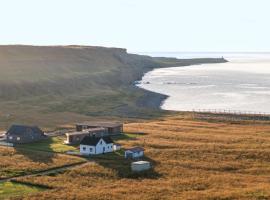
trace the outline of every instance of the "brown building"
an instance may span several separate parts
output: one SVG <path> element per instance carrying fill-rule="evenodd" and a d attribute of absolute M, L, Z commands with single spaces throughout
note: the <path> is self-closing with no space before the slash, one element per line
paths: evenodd
<path fill-rule="evenodd" d="M 107 131 L 109 135 L 114 135 L 119 134 L 123 132 L 123 125 L 122 123 L 114 122 L 84 122 L 86 123 L 82 123 L 76 124 L 76 131 L 82 131 L 87 129 L 98 128 L 103 128 L 107 129 Z"/>
<path fill-rule="evenodd" d="M 106 128 L 103 128 L 100 127 L 96 128 L 84 129 L 83 131 L 79 131 L 68 133 L 66 133 L 67 140 L 64 142 L 67 144 L 78 144 L 82 141 L 85 136 L 89 136 L 102 137 L 108 135 L 108 132 Z"/>

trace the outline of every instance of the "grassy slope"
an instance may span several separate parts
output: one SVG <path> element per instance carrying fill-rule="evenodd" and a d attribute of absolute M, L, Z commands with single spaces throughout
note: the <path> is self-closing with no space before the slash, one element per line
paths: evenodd
<path fill-rule="evenodd" d="M 7 178 L 15 176 L 29 174 L 43 170 L 66 165 L 76 163 L 83 161 L 83 159 L 65 155 L 56 154 L 48 152 L 42 152 L 19 148 L 14 149 L 9 147 L 0 147 L 0 156 L 1 160 L 0 167 L 0 178 Z"/>
<path fill-rule="evenodd" d="M 18 197 L 22 197 L 22 196 L 30 193 L 34 193 L 44 190 L 42 189 L 37 187 L 33 187 L 16 183 L 8 182 L 4 182 L 6 183 L 0 183 L 0 199 L 6 199 Z"/>
<path fill-rule="evenodd" d="M 11 123 L 32 123 L 47 127 L 65 123 L 89 119 L 89 116 L 107 116 L 128 117 L 157 116 L 161 114 L 153 111 L 165 97 L 133 87 L 132 84 L 135 80 L 139 80 L 145 72 L 157 67 L 177 66 L 213 62 L 224 62 L 224 60 L 218 59 L 206 59 L 182 60 L 163 58 L 156 58 L 127 54 L 125 49 L 93 47 L 67 46 L 63 47 L 59 46 L 53 47 L 17 46 L 0 46 L 0 127 L 6 127 Z"/>
<path fill-rule="evenodd" d="M 29 199 L 46 199 L 50 198 L 69 199 L 172 199 L 259 199 L 270 199 L 270 185 L 269 181 L 270 163 L 269 157 L 270 127 L 269 122 L 226 121 L 208 122 L 204 120 L 194 119 L 187 115 L 179 115 L 161 120 L 149 121 L 142 123 L 134 123 L 126 125 L 125 130 L 131 133 L 142 132 L 146 134 L 135 138 L 123 138 L 117 141 L 125 148 L 137 145 L 143 146 L 146 150 L 145 154 L 155 168 L 140 178 L 135 174 L 130 173 L 128 161 L 118 154 L 95 158 L 96 164 L 91 163 L 52 177 L 52 176 L 31 177 L 23 180 L 32 183 L 36 183 L 50 186 L 55 189 L 30 196 Z"/>

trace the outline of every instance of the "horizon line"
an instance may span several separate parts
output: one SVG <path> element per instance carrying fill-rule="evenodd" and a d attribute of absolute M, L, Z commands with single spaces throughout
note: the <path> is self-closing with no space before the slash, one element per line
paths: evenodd
<path fill-rule="evenodd" d="M 172 53 L 170 54 L 177 53 L 181 53 L 185 54 L 192 53 L 199 53 L 206 54 L 211 53 L 215 54 L 220 53 L 258 53 L 258 54 L 262 53 L 266 53 L 266 54 L 270 53 L 270 51 L 133 51 L 133 53 Z"/>
<path fill-rule="evenodd" d="M 185 54 L 194 53 L 206 54 L 213 53 L 211 54 L 227 53 L 240 54 L 238 53 L 251 54 L 270 54 L 270 50 L 268 51 L 250 51 L 252 50 L 246 51 L 227 51 L 229 50 L 223 51 L 218 50 L 216 51 L 212 51 L 214 50 L 208 51 L 210 50 L 203 51 L 199 51 L 195 50 L 193 51 L 187 50 L 189 51 L 179 50 L 174 50 L 162 51 L 158 50 L 148 51 L 135 51 L 133 50 L 129 51 L 129 49 L 125 47 L 110 46 L 98 45 L 78 44 L 50 44 L 46 45 L 30 44 L 22 44 L 18 43 L 16 44 L 0 44 L 0 46 L 18 46 L 45 47 L 73 47 L 94 47 L 113 48 L 126 49 L 128 53 L 135 53 L 139 54 L 152 53 L 170 53 L 168 54 L 179 53 Z"/>

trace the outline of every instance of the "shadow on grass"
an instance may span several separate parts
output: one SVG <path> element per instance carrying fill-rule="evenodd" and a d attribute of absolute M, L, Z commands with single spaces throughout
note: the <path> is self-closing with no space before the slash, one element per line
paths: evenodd
<path fill-rule="evenodd" d="M 136 137 L 133 137 L 127 134 L 123 134 L 119 135 L 111 136 L 111 137 L 114 141 L 127 140 L 136 140 Z"/>
<path fill-rule="evenodd" d="M 19 154 L 23 155 L 29 159 L 34 162 L 46 163 L 50 163 L 52 162 L 54 157 L 55 157 L 55 153 L 54 153 L 52 148 L 51 147 L 52 142 L 53 144 L 52 138 L 47 138 L 42 141 L 26 144 L 19 144 L 14 147 L 15 151 Z"/>
<path fill-rule="evenodd" d="M 108 168 L 113 170 L 117 172 L 117 173 L 120 178 L 141 179 L 157 179 L 161 177 L 161 174 L 157 173 L 154 168 L 157 163 L 153 160 L 148 157 L 145 156 L 139 160 L 143 160 L 148 161 L 151 163 L 152 168 L 146 171 L 140 172 L 132 172 L 131 169 L 131 163 L 137 160 L 125 159 L 123 155 L 123 151 L 116 151 L 118 152 L 109 153 L 101 155 L 95 156 L 91 156 L 90 160 L 93 160 L 98 164 L 104 167 L 104 168 Z"/>
<path fill-rule="evenodd" d="M 125 132 L 125 134 L 137 136 L 141 136 L 148 135 L 148 133 L 142 132 Z"/>
<path fill-rule="evenodd" d="M 133 133 L 129 132 L 125 132 L 125 133 L 119 135 L 111 136 L 114 141 L 127 140 L 137 140 L 138 137 L 145 135 L 148 135 L 145 133 L 139 132 L 135 133 L 131 132 Z"/>

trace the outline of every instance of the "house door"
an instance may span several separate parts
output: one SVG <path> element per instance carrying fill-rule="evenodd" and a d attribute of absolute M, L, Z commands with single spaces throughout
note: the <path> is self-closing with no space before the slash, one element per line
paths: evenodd
<path fill-rule="evenodd" d="M 105 147 L 103 147 L 103 153 L 105 153 Z"/>

